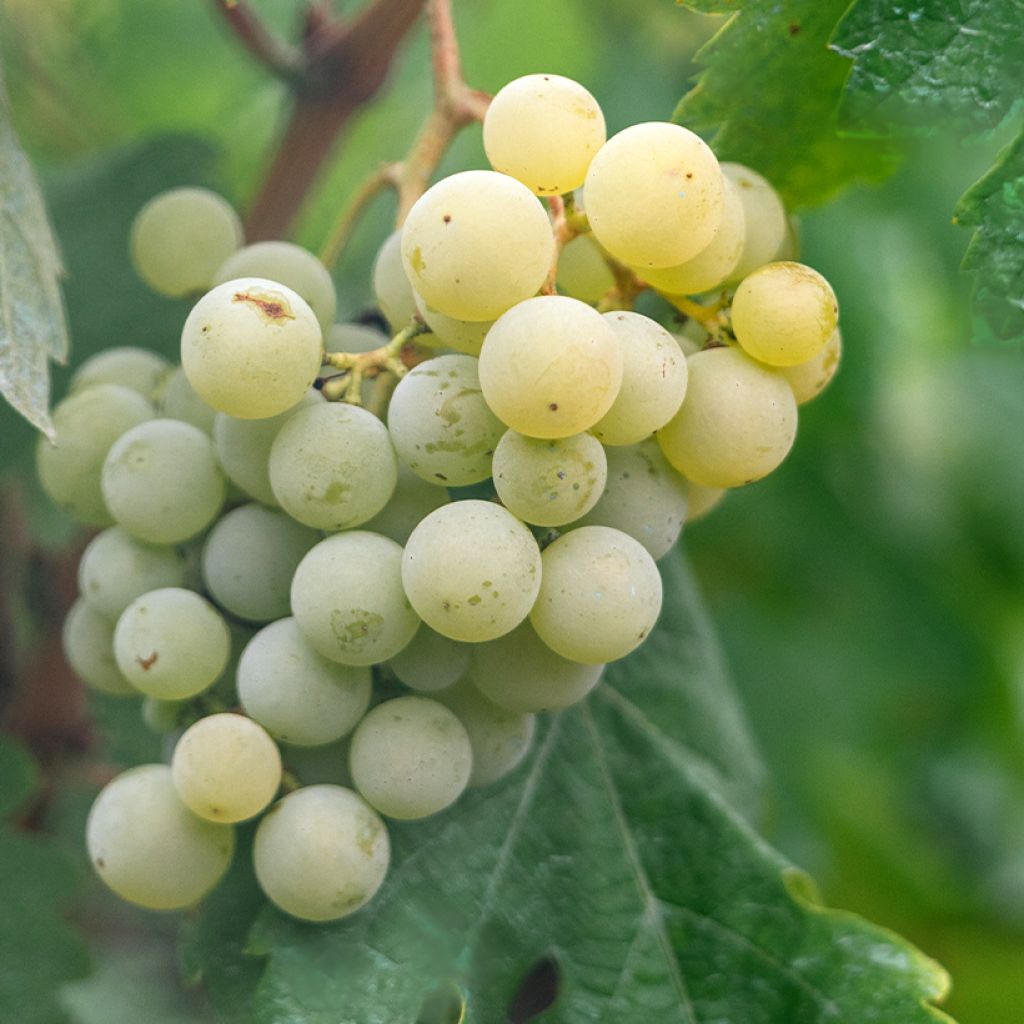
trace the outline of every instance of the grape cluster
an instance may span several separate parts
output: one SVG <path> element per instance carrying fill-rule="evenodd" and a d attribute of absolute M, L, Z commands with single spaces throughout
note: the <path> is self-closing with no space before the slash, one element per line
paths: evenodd
<path fill-rule="evenodd" d="M 143 694 L 143 721 L 169 736 L 170 763 L 137 766 L 110 782 L 96 800 L 87 825 L 89 853 L 100 877 L 122 898 L 164 910 L 192 905 L 216 884 L 234 855 L 234 824 L 258 818 L 252 854 L 256 877 L 270 900 L 297 918 L 332 921 L 370 901 L 389 868 L 388 819 L 413 820 L 444 811 L 469 787 L 487 786 L 514 770 L 530 749 L 537 713 L 565 708 L 587 696 L 608 663 L 626 656 L 649 636 L 663 603 L 657 561 L 673 547 L 685 520 L 710 508 L 726 489 L 761 478 L 780 463 L 795 440 L 797 409 L 827 384 L 840 354 L 835 296 L 819 273 L 791 260 L 794 233 L 778 196 L 756 172 L 718 161 L 700 137 L 673 123 L 638 124 L 606 140 L 603 112 L 582 85 L 554 75 L 533 75 L 512 82 L 494 97 L 482 129 L 491 169 L 455 173 L 429 188 L 378 252 L 373 274 L 377 303 L 397 339 L 362 324 L 336 324 L 333 279 L 312 253 L 281 240 L 243 246 L 239 218 L 225 201 L 201 189 L 178 189 L 154 198 L 137 216 L 130 245 L 139 275 L 164 295 L 200 295 L 182 327 L 180 368 L 138 348 L 112 349 L 83 363 L 54 414 L 58 443 L 38 445 L 38 475 L 53 500 L 81 523 L 102 528 L 81 556 L 80 595 L 63 628 L 66 658 L 86 684 L 112 695 Z M 666 320 L 680 297 L 720 293 L 711 315 L 676 334 L 628 306 L 645 288 L 666 298 Z M 550 216 L 538 196 L 563 197 Z"/>

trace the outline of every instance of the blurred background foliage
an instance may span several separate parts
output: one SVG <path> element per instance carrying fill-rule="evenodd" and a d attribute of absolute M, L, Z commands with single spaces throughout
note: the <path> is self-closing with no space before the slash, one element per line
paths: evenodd
<path fill-rule="evenodd" d="M 964 144 L 939 130 L 914 141 L 898 174 L 883 186 L 858 189 L 803 217 L 804 258 L 833 282 L 843 308 L 844 368 L 824 398 L 802 410 L 799 442 L 789 460 L 768 480 L 735 494 L 685 538 L 773 779 L 765 831 L 781 850 L 815 875 L 829 903 L 855 910 L 905 935 L 949 968 L 955 984 L 948 1010 L 964 1024 L 1012 1024 L 1020 1020 L 1024 980 L 1024 360 L 1020 350 L 969 345 L 968 283 L 957 271 L 968 235 L 950 223 L 957 196 L 991 164 L 1001 139 Z M 209 4 L 176 0 L 0 0 L 0 35 L 13 113 L 22 142 L 42 173 L 68 268 L 67 297 L 76 364 L 95 350 L 118 344 L 144 345 L 173 356 L 187 305 L 153 296 L 133 277 L 126 254 L 127 229 L 134 211 L 153 193 L 179 182 L 211 183 L 244 208 L 266 166 L 285 94 L 230 38 Z M 516 75 L 545 68 L 580 79 L 600 98 L 612 132 L 635 121 L 668 118 L 696 71 L 692 56 L 718 22 L 674 8 L 670 0 L 478 0 L 455 5 L 468 80 L 491 92 Z M 92 895 L 80 911 L 103 950 L 98 974 L 67 989 L 65 1004 L 77 1024 L 133 1022 L 132 986 L 148 988 L 152 1024 L 200 1020 L 201 1011 L 173 982 L 172 928 Z M 388 89 L 352 125 L 300 219 L 294 240 L 318 246 L 353 187 L 380 161 L 400 157 L 430 104 L 426 43 L 421 31 L 403 51 Z M 369 267 L 393 212 L 383 199 L 362 224 L 336 273 L 343 316 L 370 307 Z M 2 407 L 0 474 L 28 490 L 32 432 Z M 117 761 L 150 757 L 133 716 L 100 703 L 99 718 Z M 66 789 L 50 816 L 76 857 L 89 783 Z M 484 163 L 478 128 L 464 133 L 446 161 L 447 169 Z M 292 32 L 300 5 L 296 0 L 267 0 L 257 5 L 282 34 Z M 49 544 L 68 541 L 54 514 L 33 503 L 33 527 Z M 69 374 L 57 371 L 57 397 Z"/>

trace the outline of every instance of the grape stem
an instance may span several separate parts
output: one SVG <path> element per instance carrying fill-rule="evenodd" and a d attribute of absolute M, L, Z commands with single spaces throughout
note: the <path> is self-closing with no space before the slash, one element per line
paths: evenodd
<path fill-rule="evenodd" d="M 679 311 L 696 321 L 711 332 L 727 324 L 727 316 L 723 311 L 724 299 L 719 299 L 707 306 L 683 296 L 665 296 L 665 299 Z"/>
<path fill-rule="evenodd" d="M 379 379 L 386 375 L 397 381 L 414 365 L 421 360 L 423 353 L 413 341 L 417 336 L 428 332 L 428 327 L 415 319 L 386 344 L 375 349 L 363 353 L 325 352 L 322 358 L 323 363 L 343 372 L 324 380 L 321 389 L 326 399 L 334 401 L 340 400 L 352 404 L 361 405 L 361 387 L 364 379 Z"/>

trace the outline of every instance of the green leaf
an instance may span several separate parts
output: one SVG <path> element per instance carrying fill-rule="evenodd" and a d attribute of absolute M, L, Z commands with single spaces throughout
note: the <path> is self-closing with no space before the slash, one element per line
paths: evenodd
<path fill-rule="evenodd" d="M 959 225 L 976 228 L 963 260 L 963 269 L 974 273 L 974 337 L 983 342 L 1024 343 L 1024 131 L 1012 144 L 1005 149 L 992 170 L 967 191 L 958 204 L 954 219 Z"/>
<path fill-rule="evenodd" d="M 527 764 L 502 786 L 469 796 L 456 810 L 423 822 L 390 825 L 394 846 L 393 871 L 369 910 L 335 926 L 306 926 L 267 909 L 249 936 L 249 953 L 267 958 L 252 1004 L 256 1024 L 413 1024 L 426 997 L 450 985 L 465 999 L 467 1024 L 502 1023 L 519 985 L 541 958 L 553 958 L 559 974 L 558 999 L 541 1019 L 556 1024 L 585 1021 L 780 1024 L 845 1021 L 861 1024 L 926 1024 L 948 1019 L 924 1002 L 945 994 L 945 973 L 902 941 L 852 916 L 825 911 L 810 901 L 808 882 L 759 838 L 731 801 L 756 806 L 759 774 L 690 575 L 676 559 L 665 567 L 668 600 L 662 622 L 643 649 L 616 667 L 586 704 L 549 719 Z"/>
<path fill-rule="evenodd" d="M 884 142 L 843 137 L 838 134 L 838 107 L 850 62 L 828 48 L 828 41 L 849 0 L 751 0 L 741 3 L 724 0 L 687 0 L 687 6 L 709 13 L 736 13 L 698 54 L 698 62 L 706 66 L 695 87 L 681 100 L 674 118 L 691 128 L 712 135 L 712 143 L 721 159 L 743 163 L 767 177 L 792 208 L 823 202 L 855 180 L 878 181 L 895 169 L 894 153 Z"/>
<path fill-rule="evenodd" d="M 841 127 L 856 132 L 898 131 L 924 127 L 941 117 L 943 126 L 970 131 L 995 127 L 1021 98 L 1024 81 L 1024 62 L 1021 58 L 1020 32 L 1024 19 L 1022 0 L 961 0 L 953 5 L 946 0 L 913 0 L 895 5 L 887 0 L 857 0 L 840 24 L 833 40 L 834 49 L 855 61 L 848 81 L 841 114 Z"/>
<path fill-rule="evenodd" d="M 0 916 L 0 1019 L 21 1024 L 55 1024 L 65 1019 L 55 996 L 60 983 L 86 974 L 89 964 L 83 943 L 62 917 L 76 889 L 77 874 L 54 842 L 4 823 L 0 825 L 0 878 L 5 879 L 3 912 Z M 39 782 L 34 763 L 24 750 L 9 739 L 0 737 L 0 809 L 6 817 L 27 801 Z"/>
<path fill-rule="evenodd" d="M 11 126 L 6 96 L 0 76 L 0 393 L 31 423 L 52 438 L 54 429 L 49 415 L 49 359 L 65 362 L 68 352 L 68 340 L 59 282 L 61 263 L 36 178 Z"/>

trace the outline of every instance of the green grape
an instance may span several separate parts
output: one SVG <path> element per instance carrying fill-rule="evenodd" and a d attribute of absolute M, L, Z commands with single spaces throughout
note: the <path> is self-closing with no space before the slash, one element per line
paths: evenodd
<path fill-rule="evenodd" d="M 290 793 L 277 803 L 260 822 L 253 844 L 253 860 L 257 881 L 268 898 L 283 911 L 299 919 L 319 922 L 336 920 L 354 913 L 371 900 L 386 876 L 390 860 L 390 849 L 387 831 L 379 816 L 355 792 L 339 786 L 315 784 Z"/>
<path fill-rule="evenodd" d="M 604 314 L 604 318 L 614 332 L 620 344 L 623 361 L 622 383 L 610 410 L 592 427 L 595 437 L 605 445 L 631 445 L 643 440 L 670 420 L 678 411 L 685 397 L 688 374 L 686 360 L 678 343 L 664 328 L 649 318 L 634 312 L 616 311 Z"/>
<path fill-rule="evenodd" d="M 281 752 L 286 771 L 295 778 L 304 786 L 324 784 L 352 787 L 352 780 L 348 767 L 349 737 L 329 743 L 311 747 L 293 746 L 284 746 Z"/>
<path fill-rule="evenodd" d="M 248 621 L 267 622 L 290 614 L 289 602 L 291 581 L 299 562 L 320 538 L 317 532 L 301 525 L 282 513 L 254 504 L 239 507 L 226 514 L 208 534 L 202 551 L 202 573 L 206 588 L 213 600 L 231 614 Z"/>
<path fill-rule="evenodd" d="M 389 817 L 404 820 L 423 818 L 436 813 L 451 805 L 466 788 L 472 768 L 472 749 L 465 729 L 453 713 L 437 701 L 419 696 L 406 696 L 383 702 L 372 709 L 357 726 L 351 740 L 349 766 L 356 789 L 377 811 Z"/>
<path fill-rule="evenodd" d="M 181 699 L 195 695 L 207 689 L 220 677 L 228 663 L 230 652 L 230 635 L 226 622 L 211 604 L 198 594 L 181 588 L 162 588 L 146 594 L 132 602 L 118 620 L 114 633 L 114 655 L 122 674 L 138 690 L 147 695 L 163 699 Z"/>
<path fill-rule="evenodd" d="M 336 741 L 351 731 L 366 711 L 371 697 L 371 671 L 367 668 L 341 665 L 318 654 L 303 637 L 294 618 L 285 618 L 266 626 L 255 635 L 242 653 L 237 672 L 238 697 L 245 712 L 277 739 L 296 746 L 318 746 Z"/>
<path fill-rule="evenodd" d="M 604 493 L 592 510 L 574 525 L 581 526 L 597 525 L 615 528 L 629 535 L 641 543 L 655 560 L 660 559 L 673 548 L 688 517 L 688 482 L 672 468 L 654 439 L 648 439 L 634 446 L 612 448 L 607 451 L 608 477 Z"/>
<path fill-rule="evenodd" d="M 543 553 L 543 576 L 539 596 L 529 618 L 540 639 L 564 658 L 589 664 L 614 661 L 633 651 L 649 635 L 661 610 L 662 584 L 655 562 L 640 543 L 619 530 L 601 526 L 586 526 L 569 532 L 550 544 Z"/>
<path fill-rule="evenodd" d="M 423 625 L 409 644 L 389 661 L 389 665 L 400 682 L 417 691 L 430 693 L 450 687 L 464 674 L 469 664 L 471 650 L 469 646 L 447 638 Z"/>
<path fill-rule="evenodd" d="M 410 642 L 419 626 L 419 619 L 402 589 L 402 547 L 388 538 L 364 531 L 350 531 L 330 537 L 313 547 L 298 566 L 292 583 L 291 602 L 297 625 L 311 645 L 326 658 L 348 665 L 371 665 L 390 659 Z"/>
<path fill-rule="evenodd" d="M 123 346 L 104 350 L 85 360 L 74 373 L 69 384 L 69 392 L 73 393 L 97 384 L 114 384 L 129 388 L 149 399 L 153 398 L 162 379 L 170 367 L 168 361 L 156 353 L 137 347 Z"/>
<path fill-rule="evenodd" d="M 400 462 L 395 490 L 386 506 L 375 516 L 364 524 L 364 529 L 387 537 L 404 546 L 416 525 L 431 512 L 449 502 L 448 492 L 439 482 L 429 483 L 417 475 Z"/>
<path fill-rule="evenodd" d="M 217 268 L 242 244 L 243 232 L 238 215 L 224 198 L 206 189 L 186 187 L 166 191 L 149 200 L 136 215 L 131 228 L 130 249 L 133 264 L 140 277 L 153 289 L 163 295 L 181 297 L 200 292 L 211 285 Z"/>
<path fill-rule="evenodd" d="M 739 163 L 721 163 L 722 172 L 736 187 L 743 209 L 745 235 L 742 252 L 730 275 L 733 280 L 741 280 L 759 267 L 773 260 L 783 258 L 776 255 L 786 236 L 786 213 L 781 199 L 765 178 Z"/>
<path fill-rule="evenodd" d="M 111 527 L 93 538 L 82 554 L 78 569 L 78 585 L 84 601 L 99 614 L 114 622 L 133 600 L 152 590 L 167 587 L 184 587 L 186 577 L 185 559 L 174 547 L 151 545 L 138 541 L 119 527 Z"/>
<path fill-rule="evenodd" d="M 597 503 L 604 488 L 607 468 L 605 452 L 599 441 L 587 433 L 553 440 L 533 439 L 509 429 L 502 437 L 494 453 L 493 478 L 498 496 L 509 511 L 526 522 L 541 526 L 559 526 L 579 518 Z"/>
<path fill-rule="evenodd" d="M 400 381 L 392 397 L 388 412 L 388 431 L 400 459 L 424 480 L 449 486 L 464 486 L 484 480 L 491 475 L 491 459 L 505 427 L 488 407 L 480 388 L 477 358 L 462 354 L 440 355 L 417 365 Z"/>
<path fill-rule="evenodd" d="M 838 308 L 834 292 L 824 277 L 810 267 L 792 261 L 766 264 L 745 278 L 737 289 L 732 306 L 732 328 L 740 345 L 752 357 L 771 366 L 792 366 L 812 360 L 827 344 L 837 326 Z"/>
<path fill-rule="evenodd" d="M 428 305 L 420 295 L 414 294 L 415 307 L 420 318 L 427 326 L 440 345 L 471 356 L 479 356 L 486 335 L 493 324 L 494 320 L 474 321 L 464 321 L 449 317 Z"/>
<path fill-rule="evenodd" d="M 541 296 L 520 303 L 501 317 L 489 331 L 480 356 L 479 374 L 485 400 L 501 421 L 526 436 L 545 438 L 567 437 L 589 429 L 611 408 L 622 382 L 623 358 L 617 337 L 608 322 L 589 305 L 565 296 Z"/>
<path fill-rule="evenodd" d="M 582 234 L 571 240 L 560 252 L 556 281 L 559 292 L 588 303 L 596 304 L 615 286 L 615 280 L 601 247 L 590 234 Z"/>
<path fill-rule="evenodd" d="M 405 548 L 401 574 L 406 594 L 416 612 L 432 629 L 452 639 L 471 642 L 490 640 L 509 632 L 526 617 L 536 598 L 540 584 L 541 559 L 538 545 L 529 530 L 508 510 L 486 501 L 469 500 L 450 503 L 427 516 L 414 530 Z"/>
<path fill-rule="evenodd" d="M 119 385 L 103 384 L 84 389 L 66 398 L 57 405 L 52 414 L 56 441 L 51 443 L 41 436 L 36 446 L 36 469 L 42 488 L 55 504 L 77 521 L 94 526 L 108 526 L 114 521 L 105 504 L 101 488 L 101 473 L 104 461 L 111 447 L 124 432 L 154 417 L 153 405 L 135 391 Z"/>
<path fill-rule="evenodd" d="M 318 403 L 299 411 L 283 425 L 273 443 L 269 464 L 271 486 L 280 505 L 294 518 L 308 526 L 330 531 L 346 529 L 363 524 L 384 508 L 393 493 L 397 479 L 397 462 L 387 429 L 376 416 L 359 407 L 338 403 Z"/>
<path fill-rule="evenodd" d="M 86 842 L 91 862 L 101 880 L 122 899 L 152 910 L 177 910 L 193 905 L 215 887 L 230 865 L 236 841 L 233 828 L 203 820 L 191 812 L 178 799 L 168 765 L 145 764 L 121 773 L 104 787 L 91 807 L 86 826 Z"/>
<path fill-rule="evenodd" d="M 632 266 L 646 268 L 676 266 L 694 257 L 711 243 L 722 221 L 724 204 L 724 183 L 718 163 L 710 148 L 694 133 L 678 125 L 661 122 L 648 122 L 629 127 L 610 138 L 594 158 L 587 173 L 584 192 L 587 216 L 596 239 L 611 255 Z"/>
<path fill-rule="evenodd" d="M 193 813 L 206 820 L 227 823 L 240 822 L 254 817 L 271 803 L 280 785 L 282 774 L 281 758 L 277 746 L 264 729 L 250 718 L 235 713 L 220 713 L 201 718 L 186 730 L 176 744 L 171 762 L 172 780 L 179 798 Z"/>
<path fill-rule="evenodd" d="M 98 691 L 117 696 L 137 694 L 136 690 L 120 671 L 115 660 L 113 648 L 114 623 L 96 611 L 82 599 L 78 599 L 71 607 L 65 619 L 62 632 L 62 644 L 65 658 L 75 675 L 88 686 Z"/>
<path fill-rule="evenodd" d="M 197 395 L 180 365 L 164 377 L 158 389 L 157 407 L 161 418 L 186 421 L 211 436 L 217 412 Z"/>
<path fill-rule="evenodd" d="M 537 293 L 547 277 L 554 254 L 554 239 L 548 216 L 539 201 L 523 184 L 508 176 L 491 171 L 473 170 L 453 174 L 431 186 L 410 210 L 402 231 L 402 258 L 410 283 L 428 304 L 448 316 L 463 320 L 494 320 L 513 305 Z"/>
<path fill-rule="evenodd" d="M 187 540 L 205 529 L 218 515 L 225 499 L 225 481 L 217 463 L 210 438 L 195 426 L 176 420 L 158 419 L 142 423 L 125 432 L 111 447 L 103 464 L 101 483 L 104 501 L 117 523 L 137 539 L 156 544 L 171 544 Z"/>
<path fill-rule="evenodd" d="M 240 419 L 221 413 L 216 414 L 213 432 L 213 442 L 217 460 L 230 481 L 246 494 L 265 505 L 277 507 L 278 502 L 273 493 L 269 473 L 269 463 L 272 446 L 280 430 L 290 417 L 308 406 L 324 404 L 323 394 L 316 390 L 309 390 L 296 406 L 277 416 L 256 420 Z"/>
<path fill-rule="evenodd" d="M 416 312 L 413 290 L 403 264 L 402 253 L 402 230 L 398 229 L 389 235 L 378 252 L 373 266 L 372 283 L 377 305 L 393 331 L 397 333 L 411 322 Z"/>
<path fill-rule="evenodd" d="M 167 701 L 151 697 L 144 697 L 141 708 L 141 717 L 144 724 L 151 731 L 159 735 L 175 731 L 180 727 L 182 711 L 190 705 L 190 700 L 172 701 Z M 132 688 L 132 693 L 138 693 Z"/>
<path fill-rule="evenodd" d="M 726 494 L 726 489 L 707 487 L 686 480 L 687 492 L 687 506 L 686 523 L 690 524 L 703 518 L 713 510 L 719 504 Z"/>
<path fill-rule="evenodd" d="M 666 268 L 653 268 L 640 271 L 640 276 L 659 291 L 673 295 L 697 294 L 709 291 L 719 286 L 731 277 L 744 249 L 745 229 L 744 208 L 736 185 L 727 176 L 724 180 L 724 205 L 721 223 L 715 235 L 705 248 L 685 262 Z"/>
<path fill-rule="evenodd" d="M 436 699 L 453 712 L 467 733 L 472 751 L 472 767 L 467 788 L 478 788 L 490 785 L 509 774 L 523 761 L 532 744 L 536 723 L 534 715 L 505 709 L 497 706 L 474 687 L 467 679 L 436 695 Z"/>
<path fill-rule="evenodd" d="M 300 296 L 313 311 L 323 331 L 327 331 L 333 323 L 337 305 L 337 294 L 330 273 L 316 256 L 302 247 L 286 241 L 261 241 L 245 246 L 234 253 L 219 266 L 212 283 L 216 285 L 245 278 L 261 278 L 284 286 Z"/>
<path fill-rule="evenodd" d="M 515 79 L 502 87 L 489 104 L 483 123 L 483 141 L 488 160 L 495 170 L 513 176 L 539 196 L 557 195 L 572 191 L 582 185 L 591 161 L 606 140 L 605 120 L 599 104 L 589 91 L 572 79 L 550 74 L 532 74 Z"/>
<path fill-rule="evenodd" d="M 298 403 L 316 379 L 321 365 L 322 339 L 321 327 L 308 303 L 292 290 L 267 279 L 250 277 L 221 283 L 206 293 L 194 306 L 185 323 L 181 340 L 181 362 L 192 387 L 205 402 L 219 411 L 242 419 L 260 419 L 278 415 Z"/>
<path fill-rule="evenodd" d="M 791 389 L 781 373 L 755 362 L 740 349 L 732 346 L 707 349 L 689 358 L 689 379 L 687 396 L 678 414 L 657 433 L 657 441 L 670 464 L 688 479 L 708 487 L 735 487 L 756 481 L 774 470 L 787 455 L 796 437 L 797 410 Z"/>
<path fill-rule="evenodd" d="M 799 406 L 812 400 L 828 386 L 838 369 L 842 351 L 841 333 L 838 326 L 833 332 L 827 344 L 816 356 L 804 363 L 780 368 L 781 373 L 789 383 Z"/>
<path fill-rule="evenodd" d="M 325 347 L 328 352 L 364 353 L 386 345 L 390 339 L 387 335 L 374 326 L 351 322 L 332 324 L 325 337 Z"/>
<path fill-rule="evenodd" d="M 473 647 L 469 680 L 481 693 L 498 707 L 519 713 L 560 710 L 579 702 L 594 688 L 603 673 L 604 664 L 585 664 L 562 657 L 540 639 L 530 622 L 526 621 L 504 637 Z"/>

